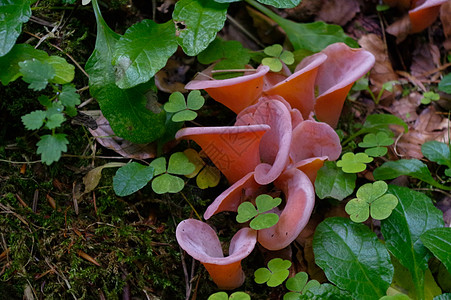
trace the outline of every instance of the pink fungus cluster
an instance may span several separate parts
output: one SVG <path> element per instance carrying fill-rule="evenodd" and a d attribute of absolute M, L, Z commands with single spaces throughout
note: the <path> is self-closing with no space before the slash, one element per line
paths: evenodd
<path fill-rule="evenodd" d="M 204 214 L 206 220 L 223 211 L 236 212 L 240 204 L 247 199 L 255 199 L 268 184 L 273 184 L 282 194 L 283 204 L 272 211 L 280 215 L 277 224 L 269 228 L 256 231 L 250 228 L 242 228 L 231 240 L 228 257 L 224 258 L 216 233 L 209 225 L 201 221 L 190 219 L 181 222 L 176 229 L 176 239 L 186 252 L 204 265 L 215 283 L 222 289 L 235 289 L 243 283 L 244 277 L 241 267 L 241 260 L 251 253 L 257 242 L 270 251 L 283 249 L 296 239 L 308 222 L 315 203 L 314 183 L 317 172 L 326 160 L 337 160 L 341 152 L 340 140 L 333 128 L 337 125 L 346 96 L 354 82 L 370 70 L 375 60 L 372 54 L 362 49 L 353 49 L 342 43 L 337 43 L 329 46 L 322 51 L 306 58 L 297 66 L 293 74 L 286 69 L 279 73 L 272 73 L 267 66 L 261 66 L 237 78 L 218 80 L 211 79 L 208 69 L 186 85 L 186 89 L 203 89 L 214 99 L 238 114 L 234 126 L 183 128 L 176 134 L 176 138 L 194 140 L 226 177 L 231 185 L 211 203 Z"/>

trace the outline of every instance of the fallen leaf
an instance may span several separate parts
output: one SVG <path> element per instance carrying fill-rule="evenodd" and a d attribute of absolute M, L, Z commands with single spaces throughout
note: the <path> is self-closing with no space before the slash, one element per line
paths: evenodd
<path fill-rule="evenodd" d="M 126 165 L 126 163 L 115 162 L 111 162 L 95 168 L 89 171 L 83 178 L 83 182 L 85 186 L 85 191 L 84 189 L 83 194 L 89 193 L 90 192 L 94 190 L 98 184 L 100 180 L 102 175 L 101 172 L 104 168 L 109 168 L 120 167 Z"/>
<path fill-rule="evenodd" d="M 386 28 L 386 32 L 396 37 L 396 41 L 398 44 L 404 40 L 408 35 L 412 27 L 412 25 L 408 14 L 405 14 L 404 16 L 397 20 L 396 21 Z"/>
<path fill-rule="evenodd" d="M 413 124 L 418 118 L 417 109 L 421 102 L 422 95 L 417 92 L 412 92 L 406 97 L 404 97 L 396 101 L 394 101 L 390 107 L 390 111 L 394 114 L 399 117 L 408 124 Z"/>
<path fill-rule="evenodd" d="M 93 258 L 91 256 L 80 250 L 78 250 L 77 254 L 84 259 L 100 267 L 100 264 Z"/>
<path fill-rule="evenodd" d="M 446 3 L 442 4 L 440 12 L 440 17 L 443 28 L 444 34 L 446 38 L 446 39 L 443 43 L 444 48 L 447 50 L 451 50 L 451 2 L 449 1 Z"/>
<path fill-rule="evenodd" d="M 320 20 L 325 22 L 339 25 L 343 26 L 353 19 L 360 10 L 359 4 L 357 0 L 325 0 L 320 11 L 318 13 L 316 20 Z"/>
<path fill-rule="evenodd" d="M 418 45 L 416 45 L 412 54 L 411 75 L 421 80 L 427 78 L 423 74 L 427 73 L 435 69 L 440 66 L 440 52 L 437 46 L 432 44 L 427 44 L 423 43 Z"/>

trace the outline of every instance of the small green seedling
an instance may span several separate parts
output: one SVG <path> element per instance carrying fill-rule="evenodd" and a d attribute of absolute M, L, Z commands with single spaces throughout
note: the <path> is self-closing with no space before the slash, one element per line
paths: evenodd
<path fill-rule="evenodd" d="M 362 142 L 357 145 L 363 148 L 369 148 L 365 150 L 366 154 L 372 157 L 377 157 L 384 156 L 387 152 L 387 146 L 393 145 L 394 140 L 388 136 L 386 132 L 378 132 L 377 134 L 371 133 L 365 135 Z"/>
<path fill-rule="evenodd" d="M 152 161 L 150 165 L 152 167 L 155 169 L 154 175 L 155 177 L 152 182 L 152 188 L 154 192 L 158 194 L 169 193 L 177 193 L 183 189 L 184 185 L 184 180 L 174 175 L 186 175 L 191 173 L 195 170 L 195 166 L 189 160 L 184 153 L 180 152 L 176 152 L 169 157 L 169 162 L 166 169 L 166 157 L 160 157 Z"/>
<path fill-rule="evenodd" d="M 209 296 L 208 300 L 249 300 L 252 298 L 246 293 L 241 291 L 232 293 L 229 297 L 226 292 L 222 292 L 222 291 L 213 294 Z"/>
<path fill-rule="evenodd" d="M 280 258 L 274 258 L 268 262 L 268 268 L 261 268 L 257 269 L 254 273 L 255 281 L 256 283 L 261 284 L 266 283 L 270 287 L 275 287 L 283 283 L 283 281 L 287 278 L 289 274 L 289 270 L 288 270 L 291 266 L 291 262 L 288 260 L 284 260 Z"/>
<path fill-rule="evenodd" d="M 343 172 L 348 173 L 358 173 L 364 171 L 366 168 L 366 163 L 369 163 L 373 161 L 373 158 L 368 156 L 366 153 L 359 153 L 355 154 L 351 152 L 347 152 L 349 153 L 345 153 L 342 157 L 341 160 L 337 161 L 337 166 L 342 168 Z"/>
<path fill-rule="evenodd" d="M 355 83 L 352 89 L 355 91 L 361 91 L 365 90 L 369 93 L 376 105 L 380 103 L 379 102 L 382 96 L 384 91 L 394 92 L 393 91 L 393 86 L 401 83 L 398 81 L 389 81 L 384 83 L 381 88 L 377 96 L 375 96 L 369 86 L 369 81 L 367 77 L 363 77 Z"/>
<path fill-rule="evenodd" d="M 256 204 L 257 208 L 250 202 L 243 202 L 238 208 L 238 213 L 236 217 L 237 222 L 242 223 L 246 222 L 254 218 L 249 225 L 252 229 L 259 230 L 272 227 L 278 222 L 279 218 L 278 214 L 272 213 L 264 213 L 278 206 L 283 201 L 279 198 L 274 198 L 265 194 L 261 194 L 256 199 Z"/>
<path fill-rule="evenodd" d="M 421 103 L 426 105 L 431 103 L 432 101 L 436 101 L 440 99 L 440 95 L 439 94 L 432 91 L 430 91 L 425 93 L 424 92 L 422 99 L 421 98 Z"/>
<path fill-rule="evenodd" d="M 283 298 L 285 300 L 295 300 L 299 299 L 299 294 L 305 294 L 308 290 L 312 290 L 318 288 L 321 284 L 316 280 L 312 280 L 308 281 L 308 274 L 304 272 L 298 272 L 294 277 L 290 278 L 286 281 L 286 286 L 291 292 L 286 293 Z"/>
<path fill-rule="evenodd" d="M 356 194 L 357 198 L 350 200 L 345 207 L 345 211 L 349 214 L 352 221 L 357 222 L 365 222 L 371 214 L 372 219 L 382 220 L 388 218 L 398 203 L 397 197 L 391 194 L 387 194 L 388 186 L 384 181 L 377 181 L 375 182 L 366 184 L 360 187 Z"/>
<path fill-rule="evenodd" d="M 183 94 L 179 92 L 175 92 L 170 95 L 169 100 L 164 106 L 165 111 L 171 113 L 175 113 L 172 117 L 172 121 L 177 122 L 189 121 L 193 120 L 197 117 L 197 113 L 193 110 L 198 110 L 204 105 L 205 101 L 199 90 L 194 90 L 189 93 L 187 99 L 186 104 Z"/>
<path fill-rule="evenodd" d="M 262 60 L 262 64 L 270 67 L 270 70 L 274 72 L 278 72 L 282 70 L 283 64 L 282 66 L 282 62 L 286 64 L 286 65 L 290 65 L 294 63 L 294 56 L 292 52 L 288 51 L 284 51 L 282 46 L 278 44 L 274 44 L 276 45 L 269 46 L 264 49 L 264 53 L 271 57 L 267 57 Z"/>
<path fill-rule="evenodd" d="M 200 189 L 205 189 L 209 187 L 214 187 L 218 185 L 221 177 L 220 171 L 216 167 L 208 165 L 202 158 L 200 154 L 195 150 L 190 148 L 185 150 L 183 152 L 195 167 L 195 169 L 192 173 L 185 175 L 188 178 L 192 178 L 197 175 L 196 179 L 196 183 Z"/>
<path fill-rule="evenodd" d="M 121 197 L 130 195 L 144 187 L 154 176 L 154 167 L 150 166 L 145 166 L 136 162 L 131 162 L 124 166 L 119 168 L 113 178 L 113 188 L 116 194 Z"/>

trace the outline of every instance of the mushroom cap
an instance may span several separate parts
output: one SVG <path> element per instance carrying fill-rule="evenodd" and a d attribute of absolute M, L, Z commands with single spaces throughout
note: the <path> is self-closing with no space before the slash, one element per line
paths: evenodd
<path fill-rule="evenodd" d="M 197 76 L 185 86 L 185 89 L 191 90 L 196 89 L 203 89 L 215 100 L 221 103 L 233 111 L 238 114 L 242 110 L 255 102 L 262 91 L 263 87 L 263 77 L 270 70 L 268 66 L 261 65 L 256 70 L 256 71 L 243 76 L 228 79 L 218 80 L 211 79 L 211 68 L 209 68 Z"/>
<path fill-rule="evenodd" d="M 244 281 L 245 277 L 244 273 L 241 268 L 241 260 L 248 256 L 253 250 L 256 244 L 257 232 L 250 228 L 242 228 L 234 235 L 230 243 L 229 250 L 229 256 L 224 257 L 220 242 L 214 230 L 207 224 L 201 221 L 193 219 L 187 219 L 178 224 L 176 231 L 176 238 L 181 248 L 187 252 L 191 256 L 202 263 L 206 268 L 215 283 L 222 289 L 233 289 L 241 286 Z"/>
<path fill-rule="evenodd" d="M 255 167 L 260 163 L 259 146 L 262 136 L 271 129 L 268 125 L 260 124 L 259 125 L 241 126 L 209 127 L 199 127 L 183 128 L 176 133 L 176 139 L 190 139 L 196 142 L 213 162 L 218 169 L 225 175 L 229 182 L 233 184 L 247 174 L 254 171 Z"/>
<path fill-rule="evenodd" d="M 275 212 L 279 214 L 279 220 L 277 224 L 269 228 L 258 231 L 258 242 L 267 249 L 272 250 L 279 250 L 289 245 L 300 233 L 307 223 L 313 210 L 315 199 L 315 195 L 313 186 L 309 178 L 301 171 L 295 168 L 290 168 L 285 171 L 274 183 L 276 187 L 282 190 L 286 198 L 286 205 L 282 211 L 276 209 Z"/>
<path fill-rule="evenodd" d="M 434 22 L 437 17 L 439 13 L 440 7 L 443 3 L 447 2 L 447 0 L 427 0 L 425 1 L 416 1 L 413 9 L 409 11 L 409 16 L 411 24 L 411 28 L 410 33 L 417 33 L 422 31 L 428 27 Z M 417 4 L 420 2 L 420 5 Z"/>
<path fill-rule="evenodd" d="M 316 116 L 319 120 L 327 123 L 333 127 L 337 125 L 345 99 L 354 82 L 367 73 L 371 69 L 375 62 L 374 56 L 368 51 L 361 49 L 353 49 L 343 43 L 336 43 L 330 45 L 320 52 L 327 55 L 327 60 L 320 65 L 316 79 L 316 84 L 318 88 L 318 96 L 314 107 Z"/>

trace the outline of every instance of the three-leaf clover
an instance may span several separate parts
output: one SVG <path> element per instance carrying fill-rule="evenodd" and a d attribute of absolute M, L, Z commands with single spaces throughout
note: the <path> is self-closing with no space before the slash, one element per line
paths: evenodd
<path fill-rule="evenodd" d="M 283 298 L 285 300 L 295 300 L 299 299 L 299 294 L 304 294 L 309 290 L 315 289 L 316 288 L 320 286 L 320 283 L 316 280 L 314 280 L 308 281 L 308 277 L 307 273 L 303 272 L 299 272 L 293 277 L 288 279 L 285 285 L 291 292 L 286 293 Z"/>
<path fill-rule="evenodd" d="M 366 168 L 366 163 L 369 163 L 373 161 L 373 158 L 368 156 L 366 153 L 359 153 L 355 154 L 351 152 L 347 152 L 342 156 L 341 160 L 337 161 L 337 166 L 342 168 L 343 172 L 348 173 L 357 173 L 365 170 Z"/>
<path fill-rule="evenodd" d="M 279 285 L 287 278 L 289 274 L 289 270 L 288 270 L 291 266 L 291 262 L 288 260 L 284 260 L 280 258 L 274 258 L 268 262 L 268 268 L 259 268 L 254 272 L 255 282 L 259 284 L 267 283 L 268 287 L 275 287 Z"/>
<path fill-rule="evenodd" d="M 175 92 L 170 95 L 169 100 L 164 106 L 165 111 L 175 114 L 172 117 L 172 121 L 177 122 L 189 121 L 193 120 L 197 117 L 197 113 L 193 111 L 201 108 L 204 104 L 205 100 L 201 94 L 199 90 L 194 90 L 189 93 L 187 99 L 186 104 L 183 94 L 179 92 Z"/>
<path fill-rule="evenodd" d="M 195 167 L 195 170 L 191 173 L 184 176 L 191 178 L 195 177 L 197 174 L 196 181 L 199 188 L 204 189 L 217 186 L 220 180 L 221 176 L 220 171 L 216 167 L 208 165 L 202 158 L 200 154 L 196 150 L 189 148 L 191 149 L 187 149 L 183 152 Z"/>
<path fill-rule="evenodd" d="M 352 221 L 357 222 L 363 222 L 368 219 L 369 215 L 374 219 L 381 220 L 389 217 L 393 210 L 397 206 L 398 202 L 397 197 L 391 194 L 387 194 L 388 186 L 384 181 L 378 181 L 366 184 L 360 187 L 356 193 L 356 197 L 348 202 L 344 210 L 349 214 Z"/>
<path fill-rule="evenodd" d="M 154 168 L 154 175 L 155 177 L 152 182 L 152 188 L 154 192 L 159 194 L 168 193 L 176 193 L 182 190 L 184 186 L 184 180 L 171 174 L 180 175 L 186 175 L 191 173 L 194 171 L 195 167 L 188 159 L 184 153 L 180 152 L 176 152 L 170 156 L 169 161 L 167 168 L 166 167 L 166 157 L 160 157 L 154 160 L 149 165 Z"/>
<path fill-rule="evenodd" d="M 439 94 L 432 91 L 429 91 L 424 93 L 422 98 L 421 101 L 422 104 L 428 104 L 432 102 L 432 101 L 436 101 L 440 99 L 440 95 Z"/>
<path fill-rule="evenodd" d="M 274 72 L 278 72 L 282 70 L 283 64 L 282 66 L 282 62 L 288 65 L 290 65 L 294 63 L 294 56 L 292 52 L 288 51 L 284 51 L 282 46 L 278 44 L 274 44 L 276 45 L 269 46 L 264 49 L 264 53 L 271 57 L 267 57 L 262 60 L 262 64 L 270 67 L 270 70 Z"/>
<path fill-rule="evenodd" d="M 378 132 L 377 134 L 371 133 L 365 135 L 362 142 L 358 144 L 361 148 L 366 148 L 365 153 L 370 156 L 375 157 L 384 156 L 388 151 L 386 147 L 392 145 L 395 141 L 384 132 Z"/>
<path fill-rule="evenodd" d="M 272 227 L 278 222 L 279 218 L 278 214 L 272 213 L 264 213 L 276 207 L 283 201 L 279 198 L 274 198 L 269 195 L 263 194 L 256 197 L 256 204 L 257 208 L 250 202 L 244 202 L 239 206 L 237 211 L 238 213 L 236 217 L 237 222 L 242 223 L 246 222 L 253 218 L 254 218 L 250 223 L 250 227 L 256 230 L 259 230 Z"/>
<path fill-rule="evenodd" d="M 239 291 L 231 294 L 229 298 L 228 294 L 225 292 L 221 291 L 213 294 L 208 297 L 208 300 L 250 300 L 251 298 L 247 293 Z"/>

